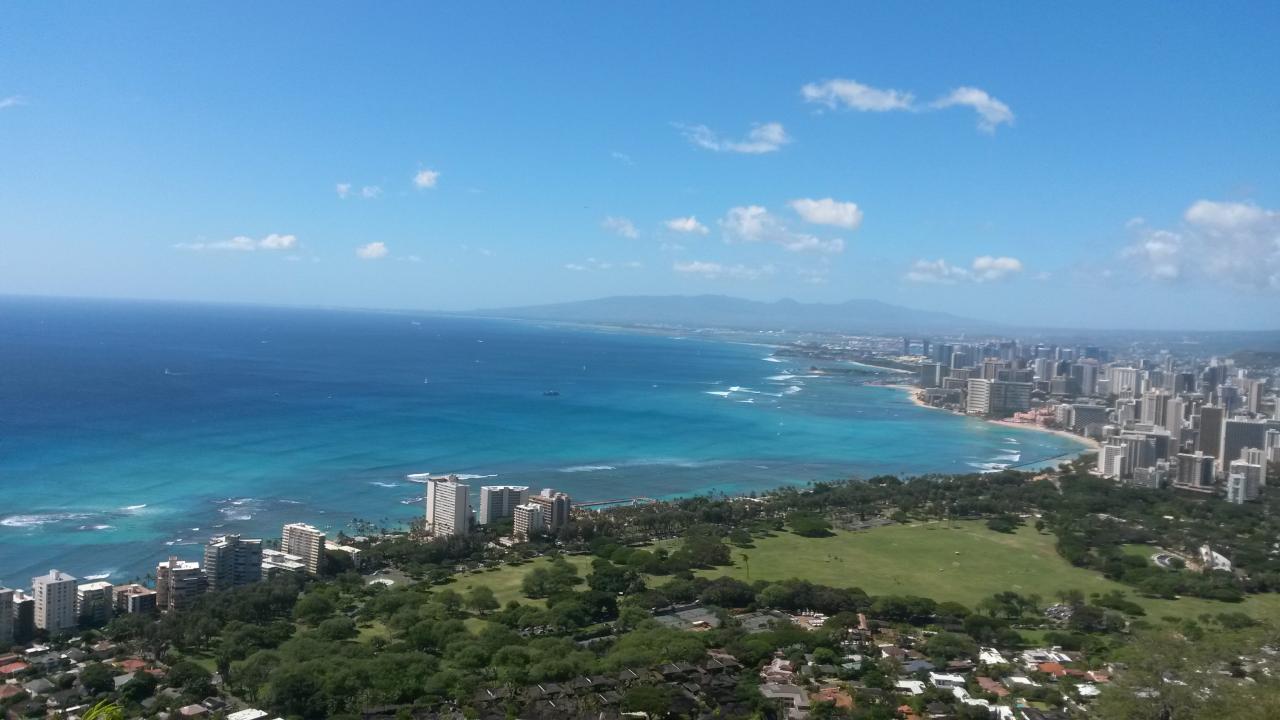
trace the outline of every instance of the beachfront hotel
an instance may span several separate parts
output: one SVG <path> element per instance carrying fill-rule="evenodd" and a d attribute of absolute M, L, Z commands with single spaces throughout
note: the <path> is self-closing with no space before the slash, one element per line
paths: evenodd
<path fill-rule="evenodd" d="M 171 555 L 167 561 L 158 564 L 155 572 L 157 597 L 156 601 L 159 608 L 167 611 L 187 608 L 197 597 L 207 590 L 207 578 L 199 563 L 181 560 Z"/>
<path fill-rule="evenodd" d="M 208 580 L 208 590 L 216 592 L 257 582 L 262 579 L 262 541 L 258 539 L 243 539 L 239 534 L 231 534 L 214 538 L 204 549 L 204 567 Z"/>
<path fill-rule="evenodd" d="M 113 587 L 111 583 L 103 581 L 97 581 L 89 583 L 78 585 L 76 593 L 76 612 L 77 620 L 85 620 L 91 624 L 101 625 L 112 619 L 114 606 Z"/>
<path fill-rule="evenodd" d="M 326 538 L 325 533 L 306 523 L 293 523 L 283 525 L 281 549 L 284 553 L 299 557 L 309 573 L 318 574 L 323 564 Z"/>
<path fill-rule="evenodd" d="M 46 574 L 32 579 L 33 593 L 35 601 L 35 627 L 46 630 L 50 635 L 73 631 L 77 628 L 76 605 L 77 578 L 55 569 Z"/>
<path fill-rule="evenodd" d="M 542 506 L 534 503 L 527 503 L 513 507 L 513 536 L 518 540 L 528 540 L 531 534 L 542 532 L 543 528 L 543 521 Z"/>
<path fill-rule="evenodd" d="M 482 486 L 480 490 L 478 523 L 484 525 L 492 523 L 500 519 L 513 516 L 515 507 L 527 502 L 528 494 L 528 486 Z"/>
<path fill-rule="evenodd" d="M 444 477 L 432 477 L 425 485 L 425 523 L 427 532 L 436 537 L 463 535 L 470 531 L 471 511 L 469 500 L 470 485 L 458 482 L 455 475 Z"/>

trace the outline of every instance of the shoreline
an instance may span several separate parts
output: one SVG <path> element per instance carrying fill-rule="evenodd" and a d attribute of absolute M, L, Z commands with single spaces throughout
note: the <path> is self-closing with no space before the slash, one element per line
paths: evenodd
<path fill-rule="evenodd" d="M 1089 452 L 1096 452 L 1101 449 L 1101 445 L 1097 440 L 1059 429 L 1046 427 L 1038 424 L 1017 422 L 1006 419 L 974 418 L 990 424 L 1013 428 L 1031 430 L 1051 434 L 1077 442 L 1083 446 L 1076 457 Z M 904 391 L 911 402 L 918 407 L 945 412 L 966 417 L 973 417 L 928 404 L 920 398 L 920 389 L 910 385 L 892 384 L 885 384 L 880 386 Z"/>

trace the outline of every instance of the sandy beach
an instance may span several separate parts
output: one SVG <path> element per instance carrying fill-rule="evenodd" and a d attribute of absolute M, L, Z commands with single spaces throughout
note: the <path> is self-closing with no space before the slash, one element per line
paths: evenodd
<path fill-rule="evenodd" d="M 1048 433 L 1071 439 L 1087 447 L 1080 452 L 1098 451 L 1101 446 L 1096 440 L 1063 430 L 1045 427 L 1034 423 L 1024 423 L 1003 419 L 985 419 L 986 422 L 1002 426 L 1032 430 Z M 924 402 L 921 398 L 921 390 L 913 386 L 896 384 L 892 385 L 887 384 L 882 386 L 897 389 L 904 391 L 913 403 L 919 407 L 950 412 L 946 409 L 937 407 Z"/>

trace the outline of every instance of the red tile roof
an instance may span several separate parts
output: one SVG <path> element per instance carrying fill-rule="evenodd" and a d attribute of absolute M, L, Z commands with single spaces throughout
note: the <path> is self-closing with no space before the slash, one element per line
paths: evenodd
<path fill-rule="evenodd" d="M 18 673 L 30 667 L 26 663 L 20 662 L 14 662 L 0 667 L 0 675 L 9 675 Z"/>

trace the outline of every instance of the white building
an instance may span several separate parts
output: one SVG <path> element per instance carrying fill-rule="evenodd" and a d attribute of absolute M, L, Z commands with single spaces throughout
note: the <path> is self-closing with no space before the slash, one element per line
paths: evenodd
<path fill-rule="evenodd" d="M 447 477 L 432 478 L 425 484 L 425 520 L 427 533 L 438 537 L 464 535 L 470 531 L 471 511 L 469 500 L 470 485 L 458 482 L 456 475 L 451 475 Z"/>
<path fill-rule="evenodd" d="M 77 585 L 77 618 L 84 618 L 95 624 L 104 624 L 110 620 L 113 614 L 114 600 L 113 584 L 103 581 Z"/>
<path fill-rule="evenodd" d="M 35 626 L 54 634 L 74 631 L 77 627 L 76 604 L 77 578 L 55 569 L 44 575 L 32 579 L 35 611 Z"/>
<path fill-rule="evenodd" d="M 515 507 L 513 514 L 513 536 L 519 539 L 527 540 L 531 534 L 543 532 L 544 527 L 542 506 L 534 503 L 527 503 Z"/>
<path fill-rule="evenodd" d="M 478 523 L 482 525 L 489 524 L 503 518 L 513 516 L 515 507 L 527 502 L 528 496 L 528 486 L 482 486 L 480 490 Z"/>
<path fill-rule="evenodd" d="M 1110 479 L 1116 479 L 1120 478 L 1125 464 L 1127 449 L 1125 445 L 1117 444 L 1102 445 L 1098 455 L 1097 466 L 1098 473 L 1103 477 Z"/>
<path fill-rule="evenodd" d="M 282 532 L 281 550 L 285 553 L 299 557 L 305 565 L 308 572 L 318 574 L 323 566 L 326 538 L 325 533 L 308 524 L 302 523 L 292 523 L 284 526 Z"/>
<path fill-rule="evenodd" d="M 307 571 L 307 563 L 299 556 L 277 550 L 265 549 L 262 552 L 262 569 L 264 579 L 269 577 L 278 572 L 298 573 Z"/>
<path fill-rule="evenodd" d="M 198 562 L 182 561 L 171 555 L 168 560 L 157 565 L 155 576 L 156 577 L 157 607 L 162 610 L 174 610 L 186 608 L 207 589 L 207 579 L 203 570 Z"/>

